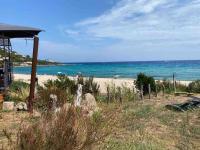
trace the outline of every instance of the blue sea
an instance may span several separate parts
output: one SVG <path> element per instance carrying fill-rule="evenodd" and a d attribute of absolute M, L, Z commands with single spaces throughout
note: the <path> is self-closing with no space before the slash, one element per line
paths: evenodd
<path fill-rule="evenodd" d="M 55 75 L 59 72 L 61 72 L 68 75 L 73 76 L 78 75 L 76 74 L 80 72 L 85 76 L 90 76 L 106 78 L 111 78 L 115 76 L 117 76 L 120 78 L 136 78 L 137 74 L 141 72 L 145 73 L 148 75 L 152 76 L 156 79 L 171 79 L 174 72 L 176 79 L 181 80 L 193 80 L 200 79 L 200 60 L 183 60 L 181 61 L 144 61 L 122 62 L 112 62 L 78 63 L 67 63 L 62 65 L 54 66 L 38 66 L 37 70 L 37 74 L 42 74 Z M 25 74 L 30 74 L 32 68 L 28 67 L 15 67 L 14 69 L 14 73 Z"/>

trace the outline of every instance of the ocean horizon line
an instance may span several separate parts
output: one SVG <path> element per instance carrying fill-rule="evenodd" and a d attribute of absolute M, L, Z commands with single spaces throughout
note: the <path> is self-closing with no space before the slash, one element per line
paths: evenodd
<path fill-rule="evenodd" d="M 176 62 L 191 61 L 200 61 L 200 59 L 193 59 L 195 60 L 190 59 L 186 60 L 187 59 L 183 59 L 181 60 L 135 60 L 131 61 L 133 60 L 127 61 L 91 61 L 85 62 L 87 61 L 83 62 L 60 62 L 58 63 L 65 64 L 83 64 L 98 63 L 126 63 L 141 62 Z"/>

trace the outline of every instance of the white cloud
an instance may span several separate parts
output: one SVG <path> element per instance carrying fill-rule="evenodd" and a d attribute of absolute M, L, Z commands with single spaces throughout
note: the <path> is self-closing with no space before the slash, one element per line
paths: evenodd
<path fill-rule="evenodd" d="M 51 59 L 66 61 L 108 61 L 133 60 L 178 59 L 199 59 L 198 50 L 200 46 L 200 0 L 121 0 L 109 10 L 94 18 L 88 18 L 76 23 L 70 29 L 69 26 L 59 27 L 60 31 L 69 37 L 74 38 L 73 42 L 74 44 L 69 44 L 71 39 L 67 38 L 67 43 L 61 43 L 50 41 L 40 41 L 40 51 L 39 53 L 41 58 L 46 58 L 46 56 L 51 56 Z"/>
<path fill-rule="evenodd" d="M 90 37 L 103 38 L 107 38 L 118 39 L 128 41 L 150 41 L 156 44 L 156 40 L 162 40 L 164 43 L 167 39 L 168 42 L 174 42 L 178 40 L 183 41 L 191 40 L 195 39 L 200 38 L 200 0 L 186 0 L 182 1 L 178 0 L 122 0 L 110 10 L 97 17 L 84 20 L 80 22 L 76 23 L 75 27 L 82 33 Z"/>

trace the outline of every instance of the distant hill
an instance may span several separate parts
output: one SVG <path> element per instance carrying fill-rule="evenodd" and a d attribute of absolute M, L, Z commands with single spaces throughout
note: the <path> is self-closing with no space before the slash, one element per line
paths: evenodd
<path fill-rule="evenodd" d="M 32 57 L 28 55 L 24 55 L 26 56 L 20 54 L 15 51 L 12 51 L 11 56 L 12 61 L 14 64 L 14 66 L 26 66 L 31 65 L 32 59 Z M 39 59 L 38 61 L 38 65 L 56 65 L 60 63 L 49 60 L 43 60 Z M 0 49 L 0 56 L 3 57 L 4 57 L 5 53 L 4 55 L 4 50 Z"/>

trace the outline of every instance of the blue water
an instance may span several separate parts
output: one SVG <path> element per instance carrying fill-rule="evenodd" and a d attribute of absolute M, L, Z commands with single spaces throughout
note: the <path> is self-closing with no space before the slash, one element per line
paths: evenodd
<path fill-rule="evenodd" d="M 64 65 L 56 66 L 38 66 L 37 73 L 40 74 L 56 75 L 59 72 L 61 72 L 71 76 L 75 76 L 78 72 L 80 72 L 85 76 L 105 77 L 109 77 L 110 78 L 118 74 L 120 78 L 134 78 L 136 77 L 138 73 L 142 72 L 152 76 L 156 78 L 157 79 L 170 79 L 172 78 L 172 74 L 175 73 L 176 79 L 183 80 L 193 80 L 200 79 L 200 60 L 193 60 L 191 61 L 157 61 L 135 62 L 117 62 L 95 63 L 69 63 Z M 15 67 L 14 69 L 14 73 L 27 74 L 31 73 L 31 68 L 29 67 Z"/>

